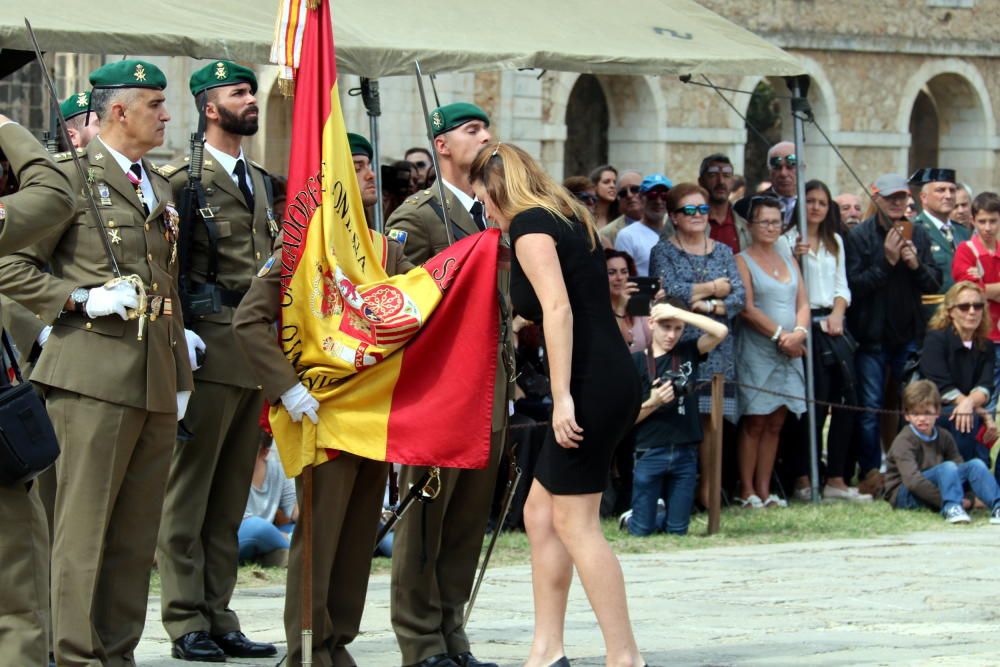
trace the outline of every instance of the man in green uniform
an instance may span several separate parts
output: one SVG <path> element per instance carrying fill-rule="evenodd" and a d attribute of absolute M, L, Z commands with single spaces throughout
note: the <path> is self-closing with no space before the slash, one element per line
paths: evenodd
<path fill-rule="evenodd" d="M 490 508 L 507 425 L 511 353 L 507 336 L 501 336 L 494 390 L 493 433 L 489 465 L 483 470 L 441 470 L 441 490 L 435 501 L 423 505 L 400 522 L 394 539 L 391 582 L 391 617 L 404 664 L 424 667 L 489 666 L 473 657 L 464 626 L 464 607 L 470 596 Z M 448 219 L 455 241 L 486 228 L 482 202 L 474 199 L 469 177 L 470 166 L 481 147 L 491 140 L 488 117 L 479 107 L 468 103 L 456 103 L 434 109 L 430 118 L 447 201 Z M 444 223 L 445 216 L 435 190 L 424 190 L 404 202 L 387 221 L 388 236 L 402 243 L 408 259 L 418 265 L 448 246 Z M 403 466 L 400 476 L 400 488 L 403 493 L 422 476 L 426 468 Z M 497 276 L 505 302 L 510 272 L 502 271 Z"/>
<path fill-rule="evenodd" d="M 323 667 L 353 667 L 356 663 L 346 647 L 358 634 L 364 605 L 375 539 L 388 472 L 388 464 L 342 452 L 333 459 L 315 468 L 313 490 L 314 523 L 312 556 L 313 560 L 312 600 L 313 664 Z M 280 246 L 258 274 L 236 313 L 233 324 L 237 338 L 258 373 L 265 396 L 272 405 L 282 404 L 296 422 L 305 417 L 315 422 L 318 403 L 299 380 L 294 369 L 276 342 L 273 326 L 280 313 L 280 282 L 281 252 Z M 289 562 L 284 620 L 288 645 L 288 666 L 298 667 L 302 661 L 301 620 L 303 542 L 297 529 L 293 536 Z M 372 147 L 364 137 L 349 132 L 348 136 L 364 205 L 371 206 L 377 199 L 371 163 Z M 388 242 L 384 268 L 390 276 L 413 269 L 397 243 Z"/>
<path fill-rule="evenodd" d="M 90 91 L 81 91 L 66 99 L 60 106 L 60 111 L 67 124 L 67 133 L 74 148 L 85 148 L 93 138 L 97 136 L 100 130 L 100 121 L 94 113 L 90 113 Z"/>
<path fill-rule="evenodd" d="M 47 523 L 36 485 L 29 484 L 12 487 L 0 487 L 0 522 L 4 527 L 0 537 L 0 643 L 0 665 L 48 665 L 49 597 L 49 545 Z M 10 178 L 14 176 L 19 187 L 18 192 L 0 197 L 0 255 L 13 252 L 41 239 L 73 216 L 75 200 L 69 180 L 56 165 L 43 146 L 26 129 L 0 114 L 0 151 L 6 158 L 7 165 L 0 177 L 0 192 L 5 192 Z"/>
<path fill-rule="evenodd" d="M 924 168 L 915 172 L 909 179 L 910 186 L 919 186 L 920 212 L 913 224 L 922 224 L 928 232 L 931 240 L 931 252 L 934 262 L 942 272 L 941 288 L 939 294 L 926 294 L 922 296 L 925 317 L 929 320 L 943 299 L 946 292 L 953 284 L 951 267 L 955 249 L 963 242 L 971 238 L 971 232 L 960 224 L 951 220 L 950 216 L 955 207 L 957 188 L 954 169 Z"/>
<path fill-rule="evenodd" d="M 166 113 L 163 72 L 149 62 L 126 60 L 108 64 L 91 73 L 91 109 L 101 121 L 101 132 L 80 154 L 87 176 L 82 182 L 66 155 L 60 165 L 77 193 L 92 193 L 104 223 L 103 228 L 85 203 L 43 240 L 0 261 L 0 290 L 54 326 L 31 377 L 46 389 L 46 403 L 63 451 L 57 463 L 58 485 L 52 567 L 53 632 L 56 661 L 61 667 L 130 665 L 143 628 L 156 535 L 178 417 L 183 415 L 193 384 L 176 288 L 176 250 L 178 215 L 166 180 L 159 176 L 143 155 L 163 142 Z M 148 299 L 144 305 L 133 282 L 115 281 L 101 235 L 105 236 L 123 275 L 139 277 Z"/>
<path fill-rule="evenodd" d="M 181 289 L 202 293 L 217 292 L 220 308 L 194 309 L 186 305 L 187 337 L 206 354 L 200 368 L 193 359 L 195 392 L 184 423 L 194 438 L 175 442 L 158 541 L 157 561 L 162 581 L 162 620 L 173 643 L 172 657 L 188 660 L 218 660 L 230 657 L 264 657 L 277 654 L 274 645 L 249 641 L 241 631 L 238 616 L 228 607 L 236 584 L 238 564 L 238 530 L 245 510 L 259 439 L 259 419 L 263 398 L 249 363 L 233 339 L 232 317 L 255 274 L 269 257 L 277 229 L 270 206 L 268 174 L 245 158 L 240 141 L 258 130 L 257 81 L 252 70 L 232 62 L 217 61 L 194 72 L 189 86 L 199 108 L 204 108 L 206 120 L 202 185 L 210 214 L 194 221 L 192 238 L 182 244 L 181 262 L 191 264 Z M 160 173 L 169 178 L 175 200 L 179 201 L 189 179 L 186 158 L 160 168 Z"/>

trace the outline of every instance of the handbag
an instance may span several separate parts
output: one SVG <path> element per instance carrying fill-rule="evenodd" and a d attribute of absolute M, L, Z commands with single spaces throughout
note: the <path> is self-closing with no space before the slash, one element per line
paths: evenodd
<path fill-rule="evenodd" d="M 18 383 L 13 386 L 9 381 L 5 370 L 0 386 L 0 485 L 11 487 L 29 482 L 52 465 L 59 455 L 60 451 L 53 427 L 44 405 L 31 383 L 23 379 L 6 331 L 0 331 L 4 349 Z"/>

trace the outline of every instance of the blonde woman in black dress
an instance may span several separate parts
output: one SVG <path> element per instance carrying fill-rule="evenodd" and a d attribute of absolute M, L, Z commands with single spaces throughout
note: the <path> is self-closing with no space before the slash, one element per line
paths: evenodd
<path fill-rule="evenodd" d="M 483 202 L 488 216 L 510 235 L 512 247 L 511 300 L 517 313 L 543 326 L 553 401 L 552 425 L 541 450 L 524 512 L 531 551 L 535 617 L 534 637 L 526 667 L 567 666 L 563 638 L 567 598 L 575 565 L 601 629 L 606 647 L 606 665 L 640 667 L 644 664 L 631 630 L 621 566 L 603 535 L 598 511 L 614 450 L 634 422 L 641 402 L 639 379 L 612 312 L 604 255 L 588 211 L 539 168 L 532 158 L 520 148 L 505 144 L 488 144 L 473 162 L 471 178 L 478 199 Z"/>

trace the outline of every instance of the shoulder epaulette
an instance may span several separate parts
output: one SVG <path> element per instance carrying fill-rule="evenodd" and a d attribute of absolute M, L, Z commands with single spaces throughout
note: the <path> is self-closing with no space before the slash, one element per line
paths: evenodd
<path fill-rule="evenodd" d="M 252 166 L 259 170 L 262 174 L 268 175 L 269 173 L 263 166 L 259 164 L 252 160 L 248 160 L 251 165 Z"/>
<path fill-rule="evenodd" d="M 72 151 L 65 151 L 63 152 L 57 153 L 52 156 L 54 161 L 61 162 L 67 161 L 72 159 Z M 83 157 L 86 153 L 86 148 L 76 148 L 77 155 Z"/>
<path fill-rule="evenodd" d="M 189 165 L 189 157 L 184 157 L 182 158 L 178 158 L 170 162 L 154 168 L 161 176 L 168 178 L 180 171 L 186 170 Z"/>

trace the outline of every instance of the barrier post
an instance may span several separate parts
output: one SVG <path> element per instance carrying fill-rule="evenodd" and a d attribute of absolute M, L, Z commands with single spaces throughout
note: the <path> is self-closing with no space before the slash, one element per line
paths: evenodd
<path fill-rule="evenodd" d="M 709 476 L 708 493 L 708 535 L 716 534 L 720 528 L 721 503 L 722 451 L 724 407 L 724 375 L 720 373 L 715 373 L 712 378 L 711 391 L 711 424 L 712 432 L 708 450 L 710 459 L 704 469 Z"/>

